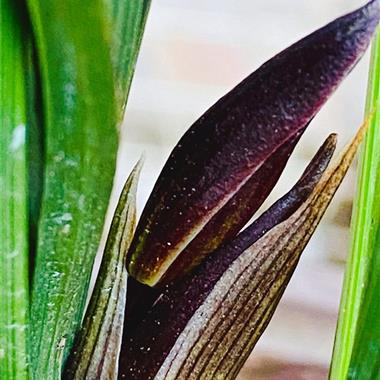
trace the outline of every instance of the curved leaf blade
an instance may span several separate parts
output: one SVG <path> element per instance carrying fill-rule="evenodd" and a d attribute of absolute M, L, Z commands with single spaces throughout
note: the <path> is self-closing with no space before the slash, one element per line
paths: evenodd
<path fill-rule="evenodd" d="M 82 325 L 69 358 L 63 375 L 64 379 L 97 379 L 104 378 L 111 379 L 116 378 L 118 354 L 120 350 L 121 339 L 125 308 L 127 274 L 125 266 L 125 258 L 134 232 L 136 221 L 136 195 L 138 180 L 143 162 L 141 160 L 132 171 L 123 188 L 112 222 L 94 290 Z"/>
<path fill-rule="evenodd" d="M 358 182 L 358 192 L 355 198 L 351 228 L 352 236 L 351 248 L 348 258 L 344 281 L 333 355 L 330 372 L 330 379 L 345 379 L 355 373 L 359 375 L 367 372 L 370 374 L 376 371 L 375 347 L 380 347 L 380 339 L 376 342 L 377 334 L 375 318 L 380 314 L 376 313 L 377 305 L 371 304 L 373 311 L 366 316 L 368 306 L 373 302 L 372 287 L 378 288 L 377 282 L 373 275 L 369 278 L 370 272 L 376 270 L 377 266 L 378 246 L 377 242 L 380 223 L 380 130 L 379 126 L 380 122 L 380 36 L 378 32 L 372 47 L 371 65 L 368 86 L 366 113 L 368 114 L 375 109 L 364 144 L 364 148 L 360 158 L 360 172 Z M 370 339 L 365 331 L 366 329 L 373 334 Z M 365 325 L 367 317 L 369 323 Z M 354 343 L 356 348 L 353 353 Z M 363 354 L 367 350 L 367 355 Z M 363 347 L 359 348 L 360 343 Z"/>
<path fill-rule="evenodd" d="M 355 200 L 352 227 L 353 239 L 346 270 L 338 324 L 330 375 L 332 379 L 346 378 L 351 379 L 362 378 L 375 379 L 380 376 L 379 363 L 380 337 L 378 330 L 379 318 L 378 294 L 380 285 L 378 277 L 379 264 L 379 236 L 380 226 L 379 189 L 379 169 L 380 165 L 379 146 L 380 139 L 379 128 L 379 114 L 378 109 L 380 88 L 379 81 L 380 37 L 378 33 L 373 46 L 367 100 L 366 114 L 370 113 L 371 109 L 375 108 L 362 153 L 358 186 L 358 194 Z"/>

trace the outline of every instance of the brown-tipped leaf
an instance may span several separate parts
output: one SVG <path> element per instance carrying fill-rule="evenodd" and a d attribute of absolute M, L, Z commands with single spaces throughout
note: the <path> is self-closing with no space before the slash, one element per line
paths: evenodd
<path fill-rule="evenodd" d="M 126 182 L 121 194 L 112 222 L 97 280 L 82 327 L 77 336 L 74 347 L 68 360 L 64 374 L 64 379 L 90 380 L 103 378 L 111 380 L 117 377 L 117 364 L 120 348 L 125 308 L 127 274 L 125 266 L 125 257 L 131 242 L 136 222 L 136 195 L 137 185 L 142 163 L 141 159 L 133 170 Z"/>
<path fill-rule="evenodd" d="M 301 40 L 267 62 L 221 99 L 197 121 L 191 127 L 176 146 L 163 169 L 145 208 L 128 256 L 128 272 L 139 281 L 152 286 L 163 280 L 177 277 L 241 229 L 269 193 L 276 182 L 298 136 L 363 54 L 378 23 L 380 15 L 380 0 L 374 0 L 358 10 L 336 20 Z M 223 206 L 228 208 L 244 197 L 247 201 L 245 207 L 232 213 L 223 211 Z M 265 168 L 275 166 L 270 177 Z M 274 156 L 278 165 L 274 165 Z"/>
<path fill-rule="evenodd" d="M 190 275 L 183 280 L 168 287 L 160 296 L 140 324 L 126 335 L 119 366 L 120 376 L 125 375 L 132 379 L 171 379 L 176 378 L 197 379 L 234 378 L 269 321 L 298 261 L 301 253 L 349 166 L 363 132 L 362 129 L 359 135 L 335 164 L 326 170 L 328 164 L 335 148 L 336 136 L 331 135 L 318 152 L 296 185 L 250 226 L 229 243 L 215 252 Z"/>

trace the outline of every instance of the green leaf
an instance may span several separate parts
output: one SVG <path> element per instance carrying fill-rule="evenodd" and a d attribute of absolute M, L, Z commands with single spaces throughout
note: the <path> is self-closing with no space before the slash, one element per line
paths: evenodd
<path fill-rule="evenodd" d="M 117 115 L 108 30 L 110 29 L 103 2 L 99 0 L 77 1 L 73 0 L 57 1 L 29 0 L 28 4 L 37 45 L 37 57 L 41 68 L 42 94 L 45 137 L 45 175 L 35 271 L 32 293 L 30 342 L 31 371 L 33 379 L 56 379 L 60 377 L 62 361 L 66 358 L 81 320 L 92 268 L 101 234 L 114 174 L 117 140 L 116 125 Z"/>
<path fill-rule="evenodd" d="M 368 277 L 363 294 L 362 302 L 359 311 L 354 338 L 354 344 L 352 354 L 350 358 L 349 367 L 347 378 L 352 380 L 359 379 L 379 379 L 380 375 L 380 331 L 379 327 L 380 321 L 380 304 L 379 300 L 380 284 L 379 267 L 380 269 L 380 228 L 374 234 L 376 237 L 371 264 L 372 269 L 368 271 Z"/>
<path fill-rule="evenodd" d="M 352 244 L 346 270 L 336 339 L 330 377 L 337 380 L 349 378 L 362 379 L 376 379 L 380 376 L 379 369 L 380 337 L 379 332 L 380 314 L 378 297 L 380 288 L 379 236 L 380 220 L 380 113 L 380 37 L 379 32 L 373 44 L 366 110 L 367 115 L 374 110 L 360 162 L 360 169 L 358 193 L 355 199 L 352 226 Z"/>
<path fill-rule="evenodd" d="M 63 375 L 64 379 L 97 379 L 102 378 L 115 379 L 117 375 L 117 365 L 120 349 L 125 309 L 127 274 L 125 266 L 125 258 L 131 242 L 136 222 L 136 193 L 138 180 L 141 169 L 141 160 L 136 166 L 127 180 L 120 197 L 112 222 L 95 287 L 80 331 L 74 345 L 72 353 L 67 362 L 67 367 Z"/>
<path fill-rule="evenodd" d="M 114 72 L 116 87 L 116 95 L 118 106 L 123 110 L 126 104 L 135 68 L 135 65 L 142 38 L 151 0 L 105 0 L 110 12 L 112 25 L 112 60 L 114 68 Z"/>
<path fill-rule="evenodd" d="M 25 24 L 21 4 L 12 0 L 0 0 L 0 287 L 1 291 L 0 304 L 0 376 L 1 380 L 27 379 L 27 368 L 26 331 L 28 316 L 28 230 L 27 173 L 25 139 L 26 121 L 26 102 L 24 60 L 26 36 L 22 26 Z"/>

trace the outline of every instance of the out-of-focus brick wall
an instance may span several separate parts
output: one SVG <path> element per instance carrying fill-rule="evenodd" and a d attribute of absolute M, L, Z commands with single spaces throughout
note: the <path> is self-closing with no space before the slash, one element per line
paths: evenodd
<path fill-rule="evenodd" d="M 364 0 L 255 0 L 153 0 L 123 127 L 115 194 L 119 192 L 129 171 L 142 152 L 146 152 L 146 160 L 139 191 L 140 211 L 167 156 L 181 135 L 209 106 L 267 59 L 290 44 L 336 17 L 363 4 Z M 353 169 L 336 197 L 326 217 L 306 250 L 273 320 L 241 374 L 241 379 L 261 378 L 266 379 L 325 379 L 332 348 L 343 270 L 343 263 L 348 247 L 348 227 L 351 204 L 355 186 L 355 173 Z M 289 189 L 327 134 L 333 130 L 339 133 L 341 145 L 347 141 L 361 121 L 365 94 L 368 54 L 314 121 L 303 138 L 282 179 L 267 204 Z"/>

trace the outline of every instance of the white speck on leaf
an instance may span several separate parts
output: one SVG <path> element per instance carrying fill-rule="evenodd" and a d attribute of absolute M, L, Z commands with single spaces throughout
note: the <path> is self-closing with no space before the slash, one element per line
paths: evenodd
<path fill-rule="evenodd" d="M 19 124 L 13 131 L 12 135 L 12 139 L 9 147 L 12 152 L 14 152 L 22 146 L 24 145 L 25 141 L 25 131 L 26 129 L 24 124 Z"/>
<path fill-rule="evenodd" d="M 72 219 L 72 215 L 69 213 L 64 213 L 62 216 L 62 221 L 71 221 Z"/>
<path fill-rule="evenodd" d="M 73 218 L 71 213 L 61 213 L 63 214 L 58 213 L 53 216 L 54 220 L 57 224 L 60 224 L 65 225 L 71 222 Z"/>
<path fill-rule="evenodd" d="M 12 259 L 16 258 L 19 254 L 20 253 L 19 250 L 18 251 L 17 249 L 13 251 L 7 255 L 7 259 Z"/>
<path fill-rule="evenodd" d="M 65 224 L 62 229 L 63 230 L 61 230 L 63 234 L 69 234 L 71 228 L 70 224 Z"/>
<path fill-rule="evenodd" d="M 62 337 L 57 346 L 58 351 L 59 350 L 63 350 L 65 346 L 66 342 L 66 338 L 64 337 Z"/>

